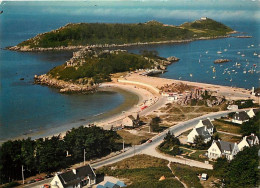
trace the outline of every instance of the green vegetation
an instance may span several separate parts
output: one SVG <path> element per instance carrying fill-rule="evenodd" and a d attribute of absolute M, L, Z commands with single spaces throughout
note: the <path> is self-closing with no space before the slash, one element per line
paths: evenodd
<path fill-rule="evenodd" d="M 217 131 L 222 131 L 232 133 L 239 134 L 240 132 L 240 127 L 238 125 L 231 122 L 228 122 L 223 120 L 215 119 L 216 120 L 212 122 Z"/>
<path fill-rule="evenodd" d="M 225 35 L 232 30 L 228 27 L 220 23 L 210 19 L 203 21 L 196 21 L 192 23 L 186 23 L 180 26 L 172 26 L 164 25 L 156 21 L 151 21 L 146 23 L 130 24 L 124 24 L 90 23 L 68 24 L 63 27 L 53 31 L 38 35 L 33 38 L 18 44 L 19 47 L 26 46 L 30 48 L 39 47 L 45 48 L 49 47 L 72 46 L 84 45 L 107 44 L 122 44 L 142 42 L 155 42 L 173 40 L 177 40 L 190 39 L 202 37 L 213 37 Z"/>
<path fill-rule="evenodd" d="M 66 133 L 66 136 L 62 139 L 58 136 L 54 136 L 50 138 L 31 140 L 30 138 L 23 140 L 8 141 L 2 144 L 0 148 L 0 183 L 6 183 L 10 181 L 21 179 L 21 169 L 23 164 L 25 170 L 24 172 L 25 178 L 43 172 L 53 172 L 69 166 L 75 163 L 83 160 L 83 150 L 86 149 L 86 160 L 87 160 L 103 156 L 118 149 L 118 145 L 114 143 L 119 137 L 114 131 L 107 131 L 97 127 L 86 128 L 82 126 L 76 129 L 74 128 Z M 68 150 L 70 156 L 66 156 Z"/>
<path fill-rule="evenodd" d="M 246 108 L 258 107 L 258 105 L 254 104 L 252 99 L 248 100 L 238 100 L 234 102 L 235 105 L 239 105 L 238 106 L 239 109 Z"/>
<path fill-rule="evenodd" d="M 134 145 L 138 145 L 143 143 L 150 139 L 150 138 L 155 135 L 145 132 L 147 133 L 142 133 L 139 135 L 133 134 L 126 130 L 123 129 L 116 132 L 120 135 L 120 138 L 121 136 L 124 140 L 125 144 Z"/>
<path fill-rule="evenodd" d="M 185 23 L 180 26 L 186 29 L 192 30 L 193 32 L 197 33 L 201 36 L 205 36 L 206 33 L 208 37 L 209 36 L 215 36 L 224 35 L 228 32 L 231 32 L 232 30 L 232 29 L 228 27 L 221 23 L 215 21 L 211 19 L 207 18 L 206 20 L 197 20 L 193 22 L 189 23 Z"/>
<path fill-rule="evenodd" d="M 162 187 L 169 188 L 176 187 L 180 188 L 184 186 L 180 182 L 175 179 L 170 169 L 167 167 L 168 161 L 161 159 L 145 155 L 136 155 L 136 156 L 126 159 L 114 164 L 107 166 L 98 169 L 97 173 L 105 173 L 103 174 L 121 178 L 128 179 L 128 182 L 126 181 L 127 184 L 131 184 L 127 187 L 141 188 L 145 188 L 149 187 L 153 188 Z M 159 181 L 161 176 L 165 176 L 166 180 Z"/>
<path fill-rule="evenodd" d="M 215 176 L 220 177 L 218 178 L 224 179 L 224 183 L 226 184 L 226 187 L 234 188 L 239 187 L 246 187 L 250 188 L 253 187 L 257 187 L 259 184 L 259 176 L 260 174 L 258 168 L 259 163 L 259 159 L 258 154 L 259 146 L 255 146 L 253 147 L 248 147 L 246 148 L 242 151 L 238 153 L 235 157 L 230 163 L 225 159 L 219 158 L 215 164 L 214 165 L 214 170 Z"/>
<path fill-rule="evenodd" d="M 179 147 L 180 146 L 180 142 L 178 138 L 173 135 L 175 134 L 173 134 L 169 131 L 164 138 L 164 141 L 160 144 L 158 148 L 159 148 L 159 150 L 165 153 L 172 155 L 175 155 L 173 156 L 180 154 L 181 151 Z"/>
<path fill-rule="evenodd" d="M 161 121 L 160 117 L 155 117 L 153 118 L 152 118 L 151 122 L 149 124 L 150 127 L 152 132 L 158 132 L 162 131 L 165 127 L 160 126 L 159 124 Z"/>
<path fill-rule="evenodd" d="M 60 79 L 66 81 L 70 81 L 74 82 L 82 78 L 91 78 L 94 83 L 100 83 L 106 81 L 110 81 L 110 74 L 140 69 L 150 68 L 153 64 L 142 56 L 140 55 L 132 54 L 125 52 L 119 52 L 116 54 L 108 53 L 104 53 L 97 57 L 86 55 L 83 59 L 83 64 L 76 66 L 66 66 L 66 64 L 56 67 L 49 71 L 48 75 L 51 75 L 52 77 Z"/>
<path fill-rule="evenodd" d="M 199 174 L 206 173 L 209 175 L 213 174 L 212 173 L 212 171 L 198 168 L 194 167 L 189 167 L 191 166 L 181 164 L 173 163 L 171 165 L 171 169 L 172 169 L 174 174 L 189 187 L 199 188 L 203 188 L 198 177 Z"/>
<path fill-rule="evenodd" d="M 241 128 L 241 132 L 243 136 L 247 135 L 251 135 L 249 134 L 253 133 L 256 135 L 259 135 L 260 131 L 259 133 L 260 117 L 260 111 L 258 112 L 257 112 L 255 116 L 248 121 L 243 123 L 242 122 Z"/>

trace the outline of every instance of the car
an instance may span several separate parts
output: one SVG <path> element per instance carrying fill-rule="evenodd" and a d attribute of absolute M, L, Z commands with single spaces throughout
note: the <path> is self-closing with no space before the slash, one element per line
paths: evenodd
<path fill-rule="evenodd" d="M 148 143 L 151 143 L 152 142 L 151 138 L 149 141 L 148 139 Z"/>
<path fill-rule="evenodd" d="M 36 180 L 34 181 L 40 181 L 44 179 L 45 178 L 39 177 L 38 177 L 34 179 Z"/>
<path fill-rule="evenodd" d="M 26 183 L 29 184 L 36 182 L 35 180 L 30 180 Z"/>
<path fill-rule="evenodd" d="M 49 184 L 45 184 L 40 188 L 50 188 L 50 185 Z"/>

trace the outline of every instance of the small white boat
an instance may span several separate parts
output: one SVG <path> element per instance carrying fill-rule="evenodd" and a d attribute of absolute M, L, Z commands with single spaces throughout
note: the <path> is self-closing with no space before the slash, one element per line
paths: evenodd
<path fill-rule="evenodd" d="M 241 54 L 241 52 L 237 52 L 237 54 Z"/>
<path fill-rule="evenodd" d="M 221 51 L 217 51 L 217 54 L 222 54 L 222 52 Z"/>
<path fill-rule="evenodd" d="M 253 55 L 256 56 L 258 55 L 255 51 Z"/>
<path fill-rule="evenodd" d="M 251 47 L 254 47 L 254 45 L 251 45 Z"/>
<path fill-rule="evenodd" d="M 230 82 L 232 82 L 232 78 L 231 77 Z"/>
<path fill-rule="evenodd" d="M 225 52 L 229 50 L 225 49 L 224 49 Z"/>
<path fill-rule="evenodd" d="M 246 72 L 248 71 L 243 71 L 244 74 L 248 73 Z"/>
<path fill-rule="evenodd" d="M 208 51 L 204 52 L 207 54 L 208 54 Z"/>
<path fill-rule="evenodd" d="M 260 58 L 260 55 L 257 56 Z"/>
<path fill-rule="evenodd" d="M 217 77 L 213 76 L 213 80 L 214 79 Z"/>
<path fill-rule="evenodd" d="M 245 57 L 245 54 L 240 55 L 243 57 Z"/>

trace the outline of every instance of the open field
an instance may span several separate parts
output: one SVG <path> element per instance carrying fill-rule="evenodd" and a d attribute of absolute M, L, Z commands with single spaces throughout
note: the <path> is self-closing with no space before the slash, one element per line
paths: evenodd
<path fill-rule="evenodd" d="M 176 187 L 180 188 L 184 186 L 180 182 L 175 179 L 170 169 L 167 167 L 168 161 L 146 155 L 137 155 L 130 158 L 126 159 L 114 164 L 100 168 L 97 173 L 103 173 L 106 175 L 114 176 L 123 179 L 126 184 L 130 187 L 139 188 L 148 188 L 146 187 L 153 188 L 162 187 L 169 188 Z M 158 181 L 164 175 L 166 179 L 162 181 Z"/>
<path fill-rule="evenodd" d="M 230 132 L 228 133 L 240 134 L 240 127 L 238 124 L 238 126 L 230 124 L 231 123 L 225 123 L 224 121 L 220 121 L 216 120 L 212 122 L 215 127 L 217 131 Z"/>

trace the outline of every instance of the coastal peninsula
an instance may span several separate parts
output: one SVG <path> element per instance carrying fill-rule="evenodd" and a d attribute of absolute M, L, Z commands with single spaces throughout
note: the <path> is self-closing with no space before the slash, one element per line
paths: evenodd
<path fill-rule="evenodd" d="M 174 57 L 164 58 L 160 57 L 154 52 L 142 51 L 144 52 L 140 55 L 128 53 L 126 50 L 94 50 L 86 48 L 73 53 L 73 57 L 64 64 L 60 66 L 55 67 L 46 74 L 39 76 L 35 75 L 35 83 L 40 84 L 47 85 L 52 87 L 59 88 L 61 93 L 76 92 L 94 92 L 98 88 L 99 84 L 103 82 L 107 82 L 111 81 L 111 76 L 116 73 L 123 72 L 139 70 L 148 70 L 147 74 L 157 73 L 165 70 L 167 65 L 179 60 L 178 58 Z"/>
<path fill-rule="evenodd" d="M 150 21 L 143 23 L 128 24 L 110 23 L 71 23 L 52 31 L 40 34 L 17 45 L 18 46 L 9 47 L 10 50 L 23 51 L 38 51 L 61 50 L 71 50 L 80 49 L 87 46 L 96 47 L 118 47 L 138 45 L 171 43 L 186 42 L 190 42 L 194 40 L 213 39 L 223 37 L 227 37 L 230 33 L 234 32 L 231 28 L 221 23 L 208 18 L 194 21 L 195 22 L 188 22 L 178 26 L 164 24 L 157 21 Z"/>

